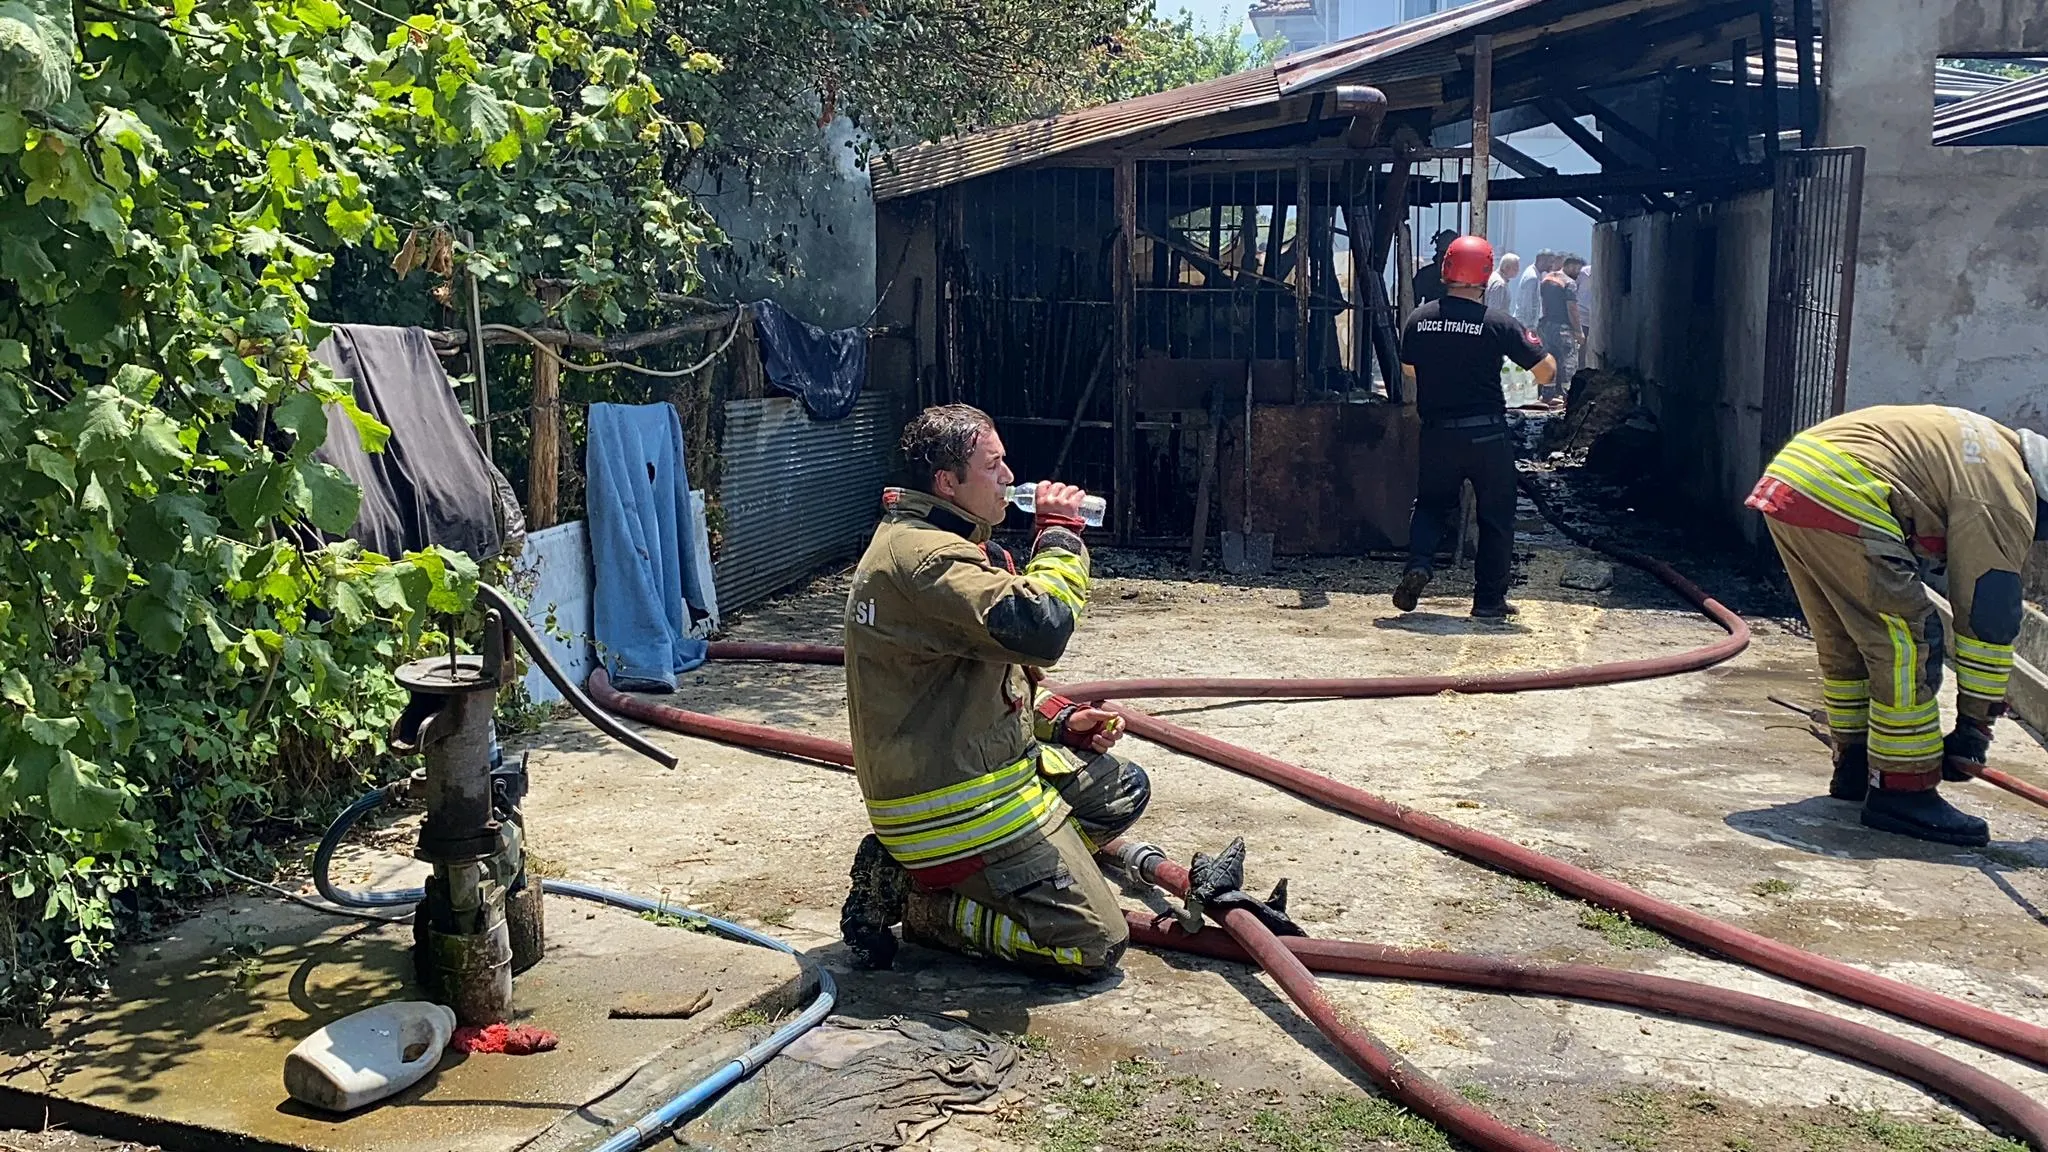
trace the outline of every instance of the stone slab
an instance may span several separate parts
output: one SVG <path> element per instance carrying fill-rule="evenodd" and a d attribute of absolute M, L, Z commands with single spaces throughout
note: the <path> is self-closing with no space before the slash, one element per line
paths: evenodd
<path fill-rule="evenodd" d="M 352 1152 L 491 1152 L 520 1148 L 610 1096 L 608 1112 L 637 1112 L 635 1086 L 671 1082 L 676 1071 L 729 1056 L 743 1037 L 728 1026 L 736 1012 L 788 1012 L 807 994 L 807 978 L 792 956 L 550 895 L 546 957 L 516 982 L 517 1021 L 554 1031 L 562 1041 L 556 1051 L 524 1057 L 448 1053 L 427 1080 L 395 1098 L 344 1118 L 318 1113 L 289 1100 L 282 1087 L 283 1058 L 303 1037 L 334 1019 L 379 1003 L 411 998 L 410 928 L 344 921 L 274 900 L 223 900 L 162 937 L 125 950 L 104 996 L 57 1014 L 42 1028 L 0 1030 L 0 1122 L 40 1128 L 48 1117 L 78 1130 L 145 1140 L 174 1150 Z M 633 999 L 676 998 L 708 987 L 712 1006 L 690 1019 L 609 1019 L 609 1008 Z"/>

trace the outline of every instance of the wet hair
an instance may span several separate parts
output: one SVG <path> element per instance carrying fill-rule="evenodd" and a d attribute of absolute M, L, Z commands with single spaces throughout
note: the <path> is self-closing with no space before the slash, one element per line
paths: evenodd
<path fill-rule="evenodd" d="M 963 403 L 927 408 L 906 425 L 899 444 L 910 486 L 920 491 L 931 492 L 935 474 L 943 470 L 963 480 L 977 439 L 983 431 L 995 428 L 992 419 L 981 410 Z"/>

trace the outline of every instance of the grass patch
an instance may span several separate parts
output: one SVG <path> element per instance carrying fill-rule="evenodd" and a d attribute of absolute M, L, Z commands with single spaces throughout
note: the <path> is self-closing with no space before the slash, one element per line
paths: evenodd
<path fill-rule="evenodd" d="M 1663 1099 L 1656 1093 L 1645 1089 L 1626 1089 L 1607 1099 L 1613 1129 L 1605 1134 L 1606 1138 L 1620 1147 L 1636 1152 L 1650 1152 L 1658 1147 L 1662 1138 L 1673 1126 L 1672 1118 L 1665 1108 Z"/>
<path fill-rule="evenodd" d="M 1668 948 L 1670 943 L 1662 934 L 1638 925 L 1628 915 L 1597 908 L 1587 907 L 1580 912 L 1578 922 L 1581 927 L 1598 933 L 1613 947 L 1632 950 Z"/>
<path fill-rule="evenodd" d="M 1544 904 L 1558 898 L 1556 893 L 1549 887 L 1539 882 L 1525 879 L 1515 881 L 1515 896 L 1526 903 L 1538 905 Z"/>
<path fill-rule="evenodd" d="M 1760 881 L 1751 887 L 1752 892 L 1758 896 L 1768 898 L 1789 895 L 1796 889 L 1796 883 L 1780 878 L 1774 877 Z"/>
<path fill-rule="evenodd" d="M 1400 1106 L 1378 1098 L 1358 1096 L 1333 1096 L 1320 1099 L 1313 1109 L 1303 1114 L 1292 1114 L 1275 1109 L 1261 1109 L 1253 1115 L 1249 1128 L 1265 1145 L 1281 1152 L 1337 1152 L 1359 1139 L 1388 1143 L 1417 1152 L 1450 1152 L 1452 1145 L 1440 1130 Z"/>
<path fill-rule="evenodd" d="M 1043 1055 L 1051 1051 L 1052 1045 L 1050 1039 L 1042 1035 L 1027 1033 L 1004 1034 L 1003 1039 L 1021 1052 L 1033 1055 Z"/>
<path fill-rule="evenodd" d="M 765 1012 L 754 1008 L 748 1008 L 730 1015 L 722 1023 L 726 1029 L 735 1031 L 767 1023 L 770 1018 Z"/>
<path fill-rule="evenodd" d="M 661 927 L 676 928 L 687 931 L 706 933 L 713 931 L 708 922 L 702 918 L 665 910 L 639 912 L 639 919 Z"/>
<path fill-rule="evenodd" d="M 1473 1104 L 1487 1104 L 1496 1098 L 1492 1090 L 1485 1085 L 1476 1083 L 1457 1086 L 1456 1091 L 1462 1097 Z"/>
<path fill-rule="evenodd" d="M 1833 1152 L 1837 1149 L 1874 1145 L 1888 1152 L 2027 1152 L 2024 1145 L 1983 1132 L 1965 1129 L 1952 1121 L 1921 1123 L 1897 1120 L 1875 1111 L 1845 1112 L 1839 1121 L 1802 1124 L 1798 1130 L 1809 1152 Z"/>

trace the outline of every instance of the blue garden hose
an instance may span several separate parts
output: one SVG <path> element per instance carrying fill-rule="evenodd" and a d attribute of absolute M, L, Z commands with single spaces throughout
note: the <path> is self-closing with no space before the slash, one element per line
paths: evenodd
<path fill-rule="evenodd" d="M 758 1069 L 800 1036 L 822 1022 L 836 1005 L 836 985 L 828 970 L 817 967 L 818 991 L 813 1001 L 793 1020 L 663 1105 L 647 1113 L 600 1145 L 594 1152 L 636 1152 Z M 329 875 L 332 855 L 343 838 L 362 817 L 389 801 L 399 786 L 393 784 L 367 794 L 346 808 L 325 833 L 313 861 L 314 883 L 323 897 L 336 905 L 354 908 L 386 908 L 416 904 L 424 897 L 420 888 L 361 893 L 334 886 Z M 547 893 L 596 902 L 635 912 L 673 913 L 678 906 L 576 882 L 548 879 L 541 884 Z M 797 949 L 780 939 L 692 910 L 684 910 L 689 917 L 727 938 L 797 956 Z"/>

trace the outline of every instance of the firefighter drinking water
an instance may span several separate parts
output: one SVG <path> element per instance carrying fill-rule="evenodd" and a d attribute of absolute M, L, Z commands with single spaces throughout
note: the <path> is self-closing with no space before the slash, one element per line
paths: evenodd
<path fill-rule="evenodd" d="M 1478 532 L 1473 617 L 1503 620 L 1517 611 L 1505 600 L 1510 581 L 1516 490 L 1513 450 L 1509 441 L 1501 377 L 1503 356 L 1532 373 L 1539 387 L 1549 385 L 1557 367 L 1538 338 L 1507 312 L 1486 307 L 1482 298 L 1494 263 L 1491 245 L 1479 236 L 1462 236 L 1452 241 L 1443 256 L 1442 273 L 1449 295 L 1417 307 L 1405 323 L 1401 344 L 1404 374 L 1422 422 L 1419 484 L 1411 522 L 1408 566 L 1392 598 L 1401 612 L 1413 611 L 1432 576 L 1435 552 L 1449 518 L 1458 511 L 1462 482 L 1472 481 L 1477 505 Z"/>
<path fill-rule="evenodd" d="M 897 949 L 894 924 L 915 942 L 1072 979 L 1090 979 L 1115 968 L 1129 937 L 1116 895 L 1094 863 L 1093 850 L 1135 824 L 1150 798 L 1149 781 L 1139 766 L 1108 752 L 1119 734 L 1117 717 L 1048 693 L 1037 682 L 1067 649 L 1089 597 L 1089 554 L 1082 540 L 1084 492 L 1068 484 L 1040 483 L 1033 493 L 1034 544 L 1022 567 L 989 536 L 1004 516 L 1012 481 L 1001 440 L 988 415 L 963 404 L 923 411 L 905 430 L 900 447 L 914 487 L 885 490 L 883 518 L 853 576 L 845 617 L 845 673 L 857 778 L 874 832 L 857 849 L 840 929 L 858 967 L 887 968 Z"/>
<path fill-rule="evenodd" d="M 1939 783 L 1969 779 L 1961 765 L 1985 763 L 1996 717 L 2002 715 L 2023 611 L 2021 573 L 2029 548 L 2048 531 L 2048 439 L 1961 409 L 1924 405 L 1871 407 L 1833 417 L 1792 438 L 1771 463 L 1745 503 L 1762 513 L 1815 639 L 1833 753 L 1832 797 L 1862 803 L 1861 822 L 1872 828 L 1949 844 L 1980 847 L 1989 841 L 1986 821 L 1957 810 L 1937 793 Z M 1945 737 L 1936 702 L 1946 645 L 1941 617 L 1925 596 L 1928 582 L 1943 588 L 1952 607 L 1958 722 Z"/>

